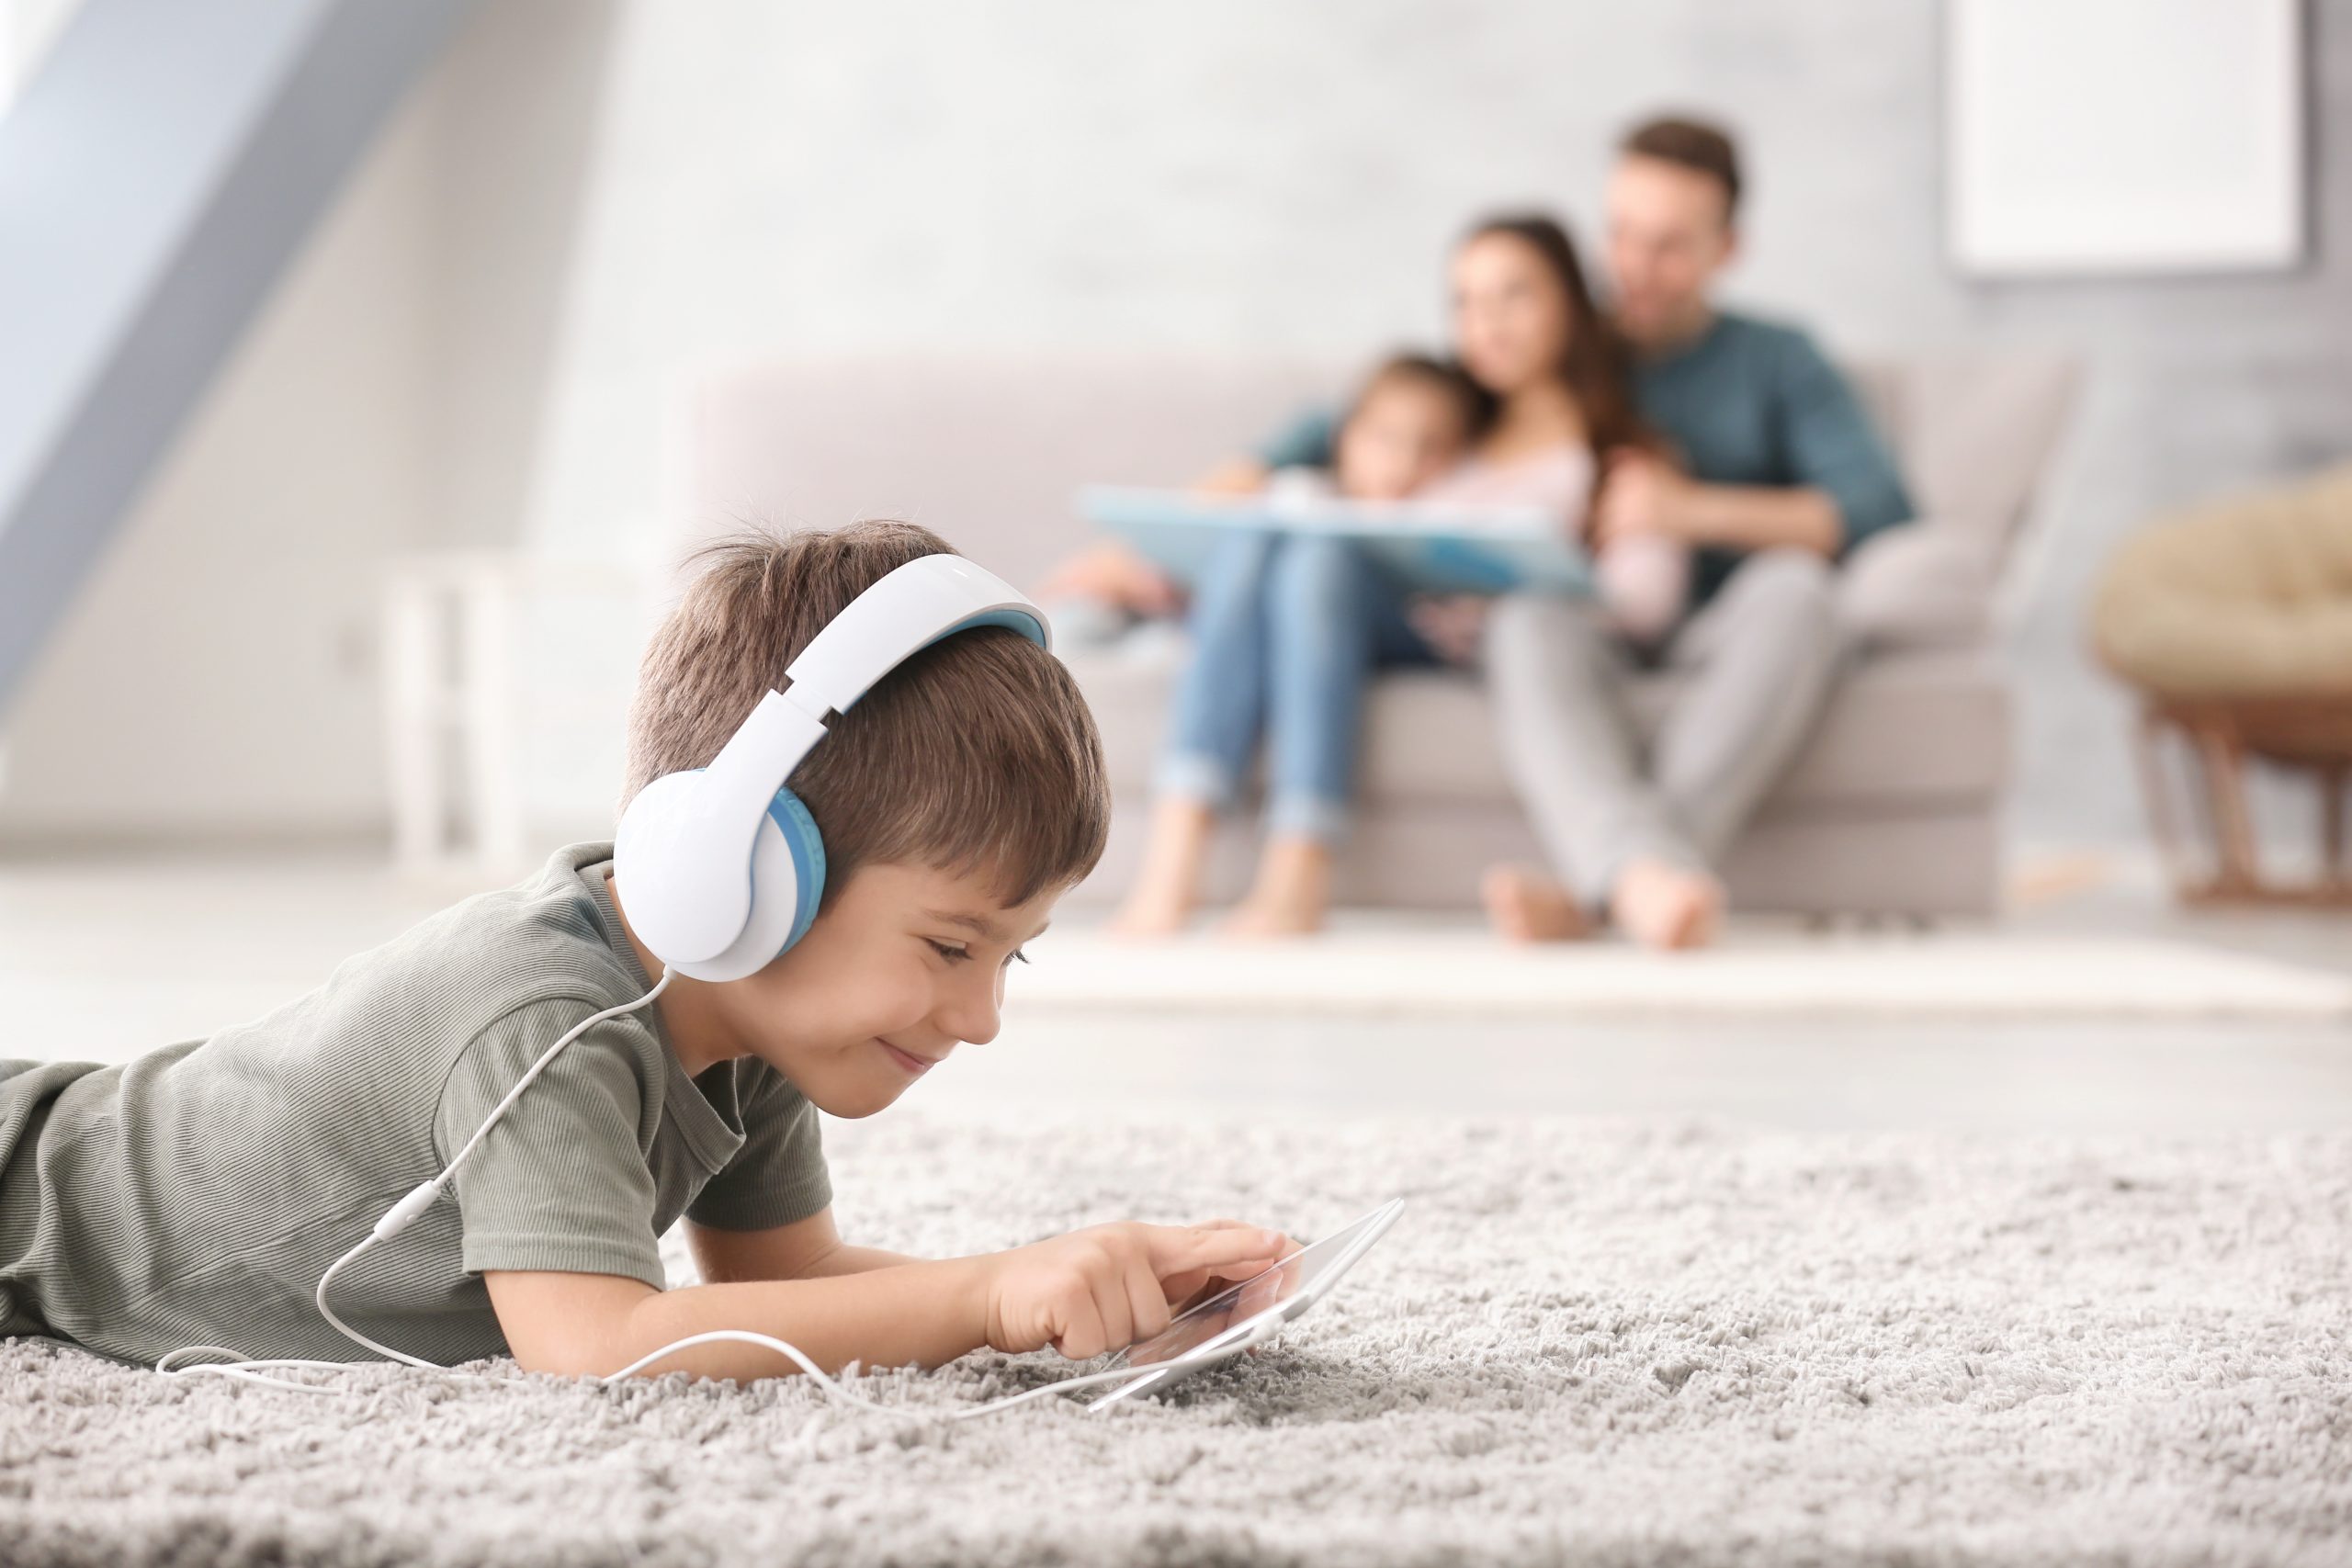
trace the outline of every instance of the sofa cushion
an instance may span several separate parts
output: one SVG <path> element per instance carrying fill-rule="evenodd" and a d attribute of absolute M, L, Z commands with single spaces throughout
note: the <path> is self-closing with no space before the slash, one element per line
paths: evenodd
<path fill-rule="evenodd" d="M 1997 795 L 2007 775 L 2009 752 L 2007 698 L 1997 668 L 1985 649 L 1893 652 L 1862 659 L 1842 677 L 1819 726 L 1771 797 L 1772 808 L 1807 809 L 1851 805 L 1933 807 Z M 1376 681 L 1367 705 L 1361 774 L 1365 803 L 1510 803 L 1513 797 L 1497 746 L 1484 685 L 1466 673 L 1413 671 L 1386 674 Z M 1069 658 L 1102 727 L 1113 784 L 1122 794 L 1146 793 L 1159 751 L 1181 647 L 1171 638 L 1145 656 L 1117 650 L 1082 651 Z M 1645 737 L 1654 737 L 1686 674 L 1664 673 L 1638 678 L 1632 692 L 1635 723 Z"/>
<path fill-rule="evenodd" d="M 1993 588 L 1998 573 L 1999 552 L 1984 527 L 1951 523 L 1918 522 L 1885 531 L 1863 542 L 1840 570 L 1836 592 L 1836 612 L 1841 632 L 1851 646 L 1862 649 L 1969 647 L 1984 643 L 1991 631 Z"/>
<path fill-rule="evenodd" d="M 2002 348 L 1988 351 L 1916 355 L 1892 361 L 1848 361 L 1845 367 L 1878 425 L 1894 446 L 1918 515 L 1983 533 L 1996 558 L 2007 548 L 2046 473 L 2054 447 L 2064 434 L 2079 379 L 2078 363 L 2063 354 Z"/>
<path fill-rule="evenodd" d="M 690 531 L 726 528 L 748 516 L 797 526 L 831 526 L 860 517 L 900 517 L 924 524 L 1009 581 L 1031 585 L 1092 536 L 1072 505 L 1077 489 L 1091 482 L 1176 486 L 1255 442 L 1299 411 L 1343 396 L 1355 367 L 1278 359 L 1074 355 L 1042 358 L 1008 355 L 762 359 L 709 374 L 695 385 L 672 439 Z"/>

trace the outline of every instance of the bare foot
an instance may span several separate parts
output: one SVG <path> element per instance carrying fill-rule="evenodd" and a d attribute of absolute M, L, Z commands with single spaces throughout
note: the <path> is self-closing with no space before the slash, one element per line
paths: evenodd
<path fill-rule="evenodd" d="M 1546 874 L 1522 867 L 1505 864 L 1489 868 L 1481 879 L 1481 896 L 1492 931 L 1505 941 L 1524 943 L 1586 940 L 1593 934 L 1591 921 L 1563 886 Z"/>
<path fill-rule="evenodd" d="M 1713 942 L 1723 909 L 1724 891 L 1713 877 L 1669 863 L 1645 859 L 1629 862 L 1619 874 L 1611 899 L 1611 919 L 1634 940 L 1653 949 L 1676 950 L 1702 947 Z"/>
<path fill-rule="evenodd" d="M 1199 877 L 1215 817 L 1208 807 L 1193 801 L 1168 800 L 1155 807 L 1141 870 L 1135 886 L 1106 929 L 1114 936 L 1130 939 L 1156 939 L 1172 935 L 1182 930 L 1196 904 Z"/>
<path fill-rule="evenodd" d="M 1236 939 L 1259 940 L 1312 934 L 1321 929 L 1329 907 L 1331 852 L 1322 841 L 1305 838 L 1277 838 L 1267 844 L 1251 890 L 1219 926 L 1220 934 Z"/>
<path fill-rule="evenodd" d="M 1119 907 L 1104 929 L 1112 937 L 1128 940 L 1154 940 L 1173 936 L 1183 930 L 1194 908 L 1190 898 L 1171 897 L 1155 891 L 1148 896 L 1141 889 L 1130 895 Z"/>

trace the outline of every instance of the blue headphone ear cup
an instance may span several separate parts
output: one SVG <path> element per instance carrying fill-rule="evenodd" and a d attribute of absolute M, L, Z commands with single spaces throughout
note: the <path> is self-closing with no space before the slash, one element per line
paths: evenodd
<path fill-rule="evenodd" d="M 720 983 L 753 975 L 800 941 L 813 922 L 823 892 L 827 861 L 820 834 L 804 805 L 787 790 L 778 790 L 758 823 L 746 867 L 751 895 L 745 923 L 733 942 L 719 953 L 697 961 L 666 961 L 671 969 L 695 979 Z"/>
<path fill-rule="evenodd" d="M 826 853 L 820 830 L 804 804 L 788 787 L 779 788 L 769 804 L 767 815 L 783 834 L 791 861 L 796 895 L 794 920 L 778 951 L 779 955 L 800 941 L 813 922 L 824 892 L 827 867 Z M 753 897 L 755 904 L 761 895 L 755 880 Z"/>

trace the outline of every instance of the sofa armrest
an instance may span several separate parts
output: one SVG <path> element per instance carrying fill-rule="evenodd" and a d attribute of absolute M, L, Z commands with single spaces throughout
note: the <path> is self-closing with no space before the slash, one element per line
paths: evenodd
<path fill-rule="evenodd" d="M 1849 645 L 1859 648 L 1938 648 L 1973 645 L 1985 640 L 1992 628 L 1992 602 L 1996 578 L 1996 553 L 1982 528 L 1933 520 L 1912 523 L 1874 535 L 1857 549 L 1842 570 L 1837 593 L 1837 617 Z"/>

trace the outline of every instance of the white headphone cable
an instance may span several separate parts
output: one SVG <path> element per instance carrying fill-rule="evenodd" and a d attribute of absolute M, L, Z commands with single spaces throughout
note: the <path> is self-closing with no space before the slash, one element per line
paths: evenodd
<path fill-rule="evenodd" d="M 442 1171 L 409 1192 L 380 1218 L 368 1234 L 325 1269 L 313 1295 L 320 1314 L 345 1337 L 389 1360 L 422 1370 L 447 1373 L 450 1369 L 380 1343 L 351 1327 L 328 1305 L 328 1292 L 336 1276 L 372 1246 L 397 1235 L 436 1202 L 460 1166 L 527 1088 L 565 1047 L 594 1025 L 654 1002 L 668 986 L 672 975 L 666 971 L 642 997 L 588 1016 L 548 1046 L 503 1097 Z M 948 1414 L 884 1404 L 849 1392 L 798 1348 L 779 1338 L 748 1330 L 717 1330 L 697 1334 L 662 1347 L 595 1382 L 616 1382 L 679 1350 L 711 1342 L 752 1343 L 786 1357 L 836 1401 L 879 1413 L 920 1419 L 967 1419 L 1007 1408 L 1048 1393 L 1141 1376 L 1165 1369 L 1125 1367 L 1058 1381 L 975 1407 Z M 222 1347 L 196 1345 L 178 1348 L 159 1358 L 153 1370 L 165 1376 L 213 1375 L 294 1392 L 326 1394 L 334 1391 L 315 1384 L 264 1375 L 267 1371 L 347 1371 L 357 1363 L 306 1359 L 246 1359 Z M 213 1355 L 225 1359 L 181 1365 L 182 1358 Z"/>

